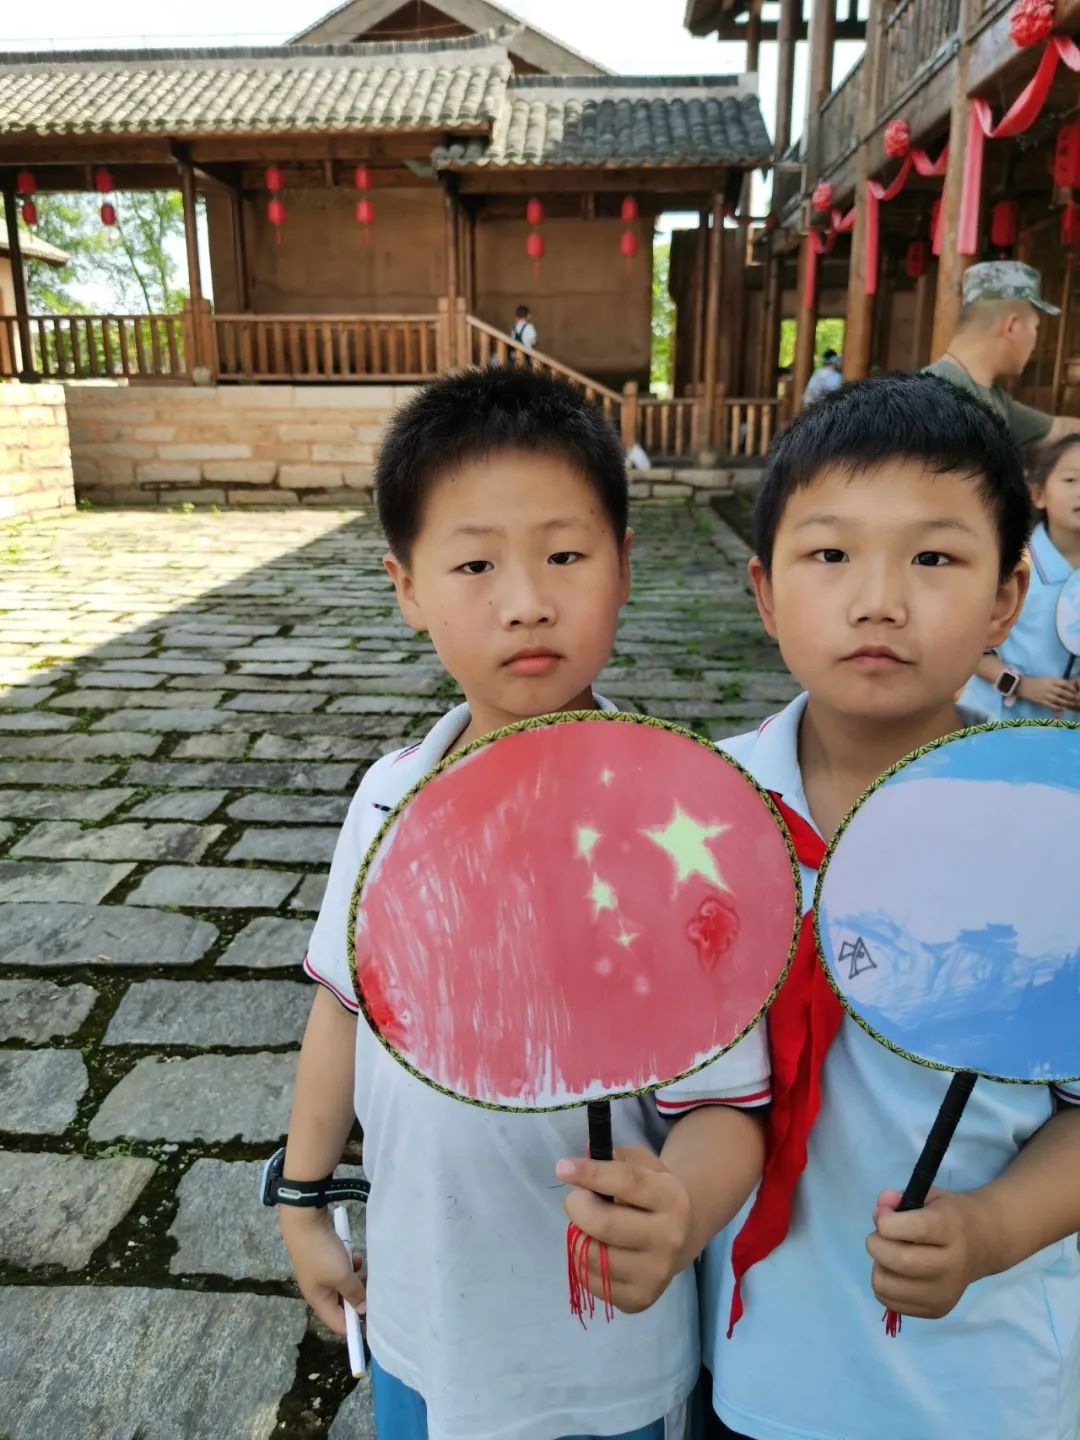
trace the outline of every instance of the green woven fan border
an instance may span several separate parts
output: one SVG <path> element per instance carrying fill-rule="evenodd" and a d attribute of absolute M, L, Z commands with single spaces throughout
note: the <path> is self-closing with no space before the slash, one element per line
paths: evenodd
<path fill-rule="evenodd" d="M 827 848 L 815 886 L 813 905 L 813 926 L 818 961 L 830 986 L 845 1010 L 860 1027 L 887 1050 L 922 1067 L 952 1074 L 957 1072 L 956 1067 L 915 1054 L 885 1037 L 860 1015 L 841 990 L 826 960 L 820 927 L 820 897 L 828 867 L 843 835 L 856 814 L 875 792 L 894 776 L 925 755 L 960 739 L 987 732 L 1013 730 L 1024 728 L 1074 731 L 1080 734 L 1080 724 L 1041 718 L 1021 718 L 1008 722 L 991 721 L 963 728 L 919 747 L 900 759 L 871 784 L 844 816 Z M 1080 1079 L 1080 1075 L 1026 1079 L 1002 1076 L 966 1065 L 964 1071 L 997 1083 L 1023 1086 L 1072 1083 Z"/>
<path fill-rule="evenodd" d="M 529 718 L 494 731 L 446 757 L 412 787 L 387 816 L 366 853 L 355 882 L 349 907 L 346 940 L 348 969 L 365 1021 L 381 1045 L 405 1069 L 431 1089 L 467 1104 L 502 1113 L 543 1113 L 580 1108 L 590 1102 L 584 1099 L 543 1106 L 503 1105 L 466 1096 L 429 1078 L 407 1060 L 379 1031 L 370 1013 L 358 977 L 355 959 L 355 935 L 356 917 L 364 885 L 375 856 L 385 836 L 410 801 L 428 783 L 463 758 L 507 736 L 556 725 L 577 722 L 634 724 L 667 731 L 697 743 L 742 775 L 751 784 L 770 811 L 783 838 L 795 885 L 795 911 L 792 937 L 783 969 L 774 987 L 752 1020 L 729 1042 L 695 1066 L 658 1084 L 612 1092 L 596 1099 L 615 1100 L 643 1095 L 692 1075 L 734 1047 L 754 1028 L 776 997 L 790 969 L 797 945 L 802 919 L 801 871 L 794 847 L 783 820 L 770 795 L 738 762 L 717 748 L 714 743 L 683 727 L 656 717 L 630 712 L 575 710 Z"/>

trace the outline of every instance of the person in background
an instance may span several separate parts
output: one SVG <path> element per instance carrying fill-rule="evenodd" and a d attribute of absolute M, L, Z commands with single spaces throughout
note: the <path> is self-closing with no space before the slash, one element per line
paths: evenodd
<path fill-rule="evenodd" d="M 824 351 L 821 364 L 812 374 L 805 390 L 803 400 L 804 407 L 819 401 L 826 395 L 840 388 L 843 382 L 842 375 L 842 359 L 834 349 L 829 348 Z"/>
<path fill-rule="evenodd" d="M 1050 415 L 1016 401 L 995 383 L 1002 378 L 1021 376 L 1036 347 L 1041 313 L 1059 317 L 1060 310 L 1042 298 L 1040 272 L 1025 263 L 1011 260 L 981 263 L 970 267 L 963 277 L 962 308 L 955 332 L 943 356 L 926 369 L 977 396 L 1003 419 L 1018 447 L 1034 444 L 1053 443 L 1069 433 L 1080 433 L 1080 418 Z"/>
<path fill-rule="evenodd" d="M 1080 707 L 1080 676 L 1065 678 L 1070 659 L 1056 630 L 1056 606 L 1062 585 L 1080 565 L 1080 432 L 1038 450 L 1028 478 L 1033 504 L 1041 516 L 1029 543 L 1030 585 L 1020 617 L 1003 643 L 983 656 L 961 696 L 961 702 L 997 720 L 1059 717 L 1075 721 Z"/>
<path fill-rule="evenodd" d="M 530 308 L 526 305 L 518 305 L 515 314 L 515 322 L 511 332 L 511 337 L 530 351 L 536 349 L 537 339 L 537 331 L 532 321 Z"/>

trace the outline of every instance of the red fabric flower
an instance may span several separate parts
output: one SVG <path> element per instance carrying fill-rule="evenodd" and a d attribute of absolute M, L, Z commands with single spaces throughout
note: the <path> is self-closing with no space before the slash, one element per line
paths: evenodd
<path fill-rule="evenodd" d="M 1012 12 L 1010 22 L 1010 35 L 1014 44 L 1021 48 L 1027 48 L 1038 44 L 1048 38 L 1053 28 L 1055 16 L 1055 7 L 1054 0 L 1019 0 Z"/>
<path fill-rule="evenodd" d="M 732 905 L 717 893 L 711 893 L 702 900 L 696 913 L 687 926 L 687 936 L 697 949 L 699 962 L 706 971 L 711 971 L 730 948 L 738 934 L 739 924 L 738 917 Z"/>
<path fill-rule="evenodd" d="M 817 185 L 812 192 L 811 203 L 814 210 L 822 213 L 829 212 L 833 202 L 833 186 L 827 182 L 822 182 Z"/>
<path fill-rule="evenodd" d="M 894 119 L 886 126 L 884 134 L 884 148 L 886 156 L 896 159 L 901 159 L 907 156 L 911 147 L 911 138 L 910 129 L 907 121 L 903 119 Z"/>

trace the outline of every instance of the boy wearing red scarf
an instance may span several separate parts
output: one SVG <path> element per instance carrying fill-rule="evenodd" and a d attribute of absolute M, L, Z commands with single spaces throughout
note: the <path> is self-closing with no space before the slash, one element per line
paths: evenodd
<path fill-rule="evenodd" d="M 768 1155 L 759 1192 L 706 1252 L 703 1294 L 706 1362 L 711 1372 L 714 1435 L 774 1440 L 1076 1440 L 1080 1427 L 1080 1091 L 979 1082 L 925 1209 L 898 1213 L 899 1189 L 936 1114 L 950 1077 L 898 1058 L 842 1013 L 816 963 L 808 926 L 793 971 L 768 1019 L 774 1077 Z M 1020 563 L 1031 520 L 1019 458 L 1001 423 L 970 396 L 931 375 L 914 375 L 853 384 L 806 411 L 777 442 L 762 482 L 750 572 L 762 621 L 806 692 L 755 732 L 724 744 L 783 807 L 803 866 L 804 902 L 809 903 L 825 843 L 867 787 L 905 753 L 981 718 L 958 709 L 954 698 L 984 650 L 1003 641 L 1022 604 L 1027 576 Z M 882 1306 L 913 1317 L 894 1340 L 882 1328 Z"/>

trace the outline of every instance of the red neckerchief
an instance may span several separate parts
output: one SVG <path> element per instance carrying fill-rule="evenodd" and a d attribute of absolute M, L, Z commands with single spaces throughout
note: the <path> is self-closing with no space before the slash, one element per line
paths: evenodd
<path fill-rule="evenodd" d="M 812 910 L 806 910 L 792 966 L 776 1000 L 766 1014 L 772 1073 L 772 1100 L 766 1123 L 766 1157 L 760 1186 L 751 1211 L 734 1242 L 731 1255 L 735 1281 L 727 1334 L 729 1339 L 743 1311 L 741 1288 L 744 1273 L 778 1247 L 789 1229 L 795 1188 L 806 1164 L 808 1138 L 820 1107 L 820 1077 L 825 1055 L 839 1027 L 844 1011 L 828 982 L 817 957 Z M 783 817 L 800 863 L 817 871 L 825 857 L 825 844 L 814 829 L 773 794 L 773 799 Z"/>

